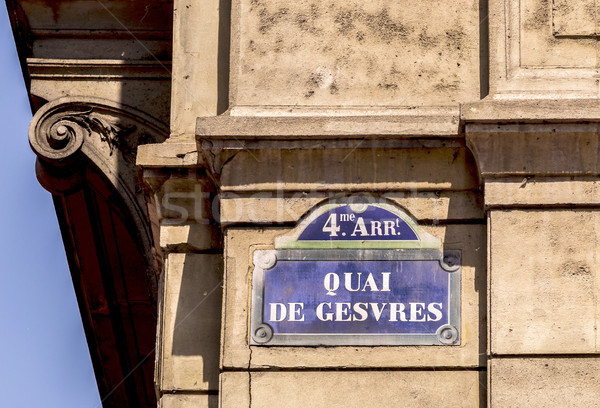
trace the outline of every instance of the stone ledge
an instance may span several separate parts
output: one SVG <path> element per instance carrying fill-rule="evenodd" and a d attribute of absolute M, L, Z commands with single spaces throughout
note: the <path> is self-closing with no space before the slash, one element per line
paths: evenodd
<path fill-rule="evenodd" d="M 461 108 L 460 121 L 468 126 L 472 123 L 498 123 L 531 122 L 566 122 L 570 123 L 577 122 L 600 122 L 600 99 L 574 99 L 502 100 L 496 100 L 486 99 L 478 102 L 463 104 Z"/>
<path fill-rule="evenodd" d="M 485 208 L 500 207 L 536 207 L 541 206 L 560 207 L 583 206 L 600 206 L 600 181 L 597 177 L 583 178 L 561 178 L 516 177 L 512 178 L 487 179 L 485 185 Z"/>
<path fill-rule="evenodd" d="M 423 109 L 419 108 L 409 109 L 373 108 L 355 109 L 327 108 L 306 110 L 292 107 L 274 107 L 258 109 L 237 108 L 226 115 L 210 117 L 201 117 L 197 118 L 196 137 L 201 140 L 232 138 L 245 139 L 332 139 L 346 138 L 373 139 L 398 136 L 407 137 L 457 137 L 459 133 L 459 113 L 458 108 Z"/>

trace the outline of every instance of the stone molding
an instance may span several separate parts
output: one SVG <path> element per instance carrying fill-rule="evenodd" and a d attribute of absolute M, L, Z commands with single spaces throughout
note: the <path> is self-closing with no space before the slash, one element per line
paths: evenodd
<path fill-rule="evenodd" d="M 374 139 L 395 136 L 403 136 L 456 137 L 459 126 L 459 108 L 453 108 L 355 108 L 327 107 L 311 109 L 285 106 L 257 108 L 236 106 L 224 115 L 197 118 L 196 134 L 198 139 L 207 140 L 235 138 L 242 139 L 350 139 Z"/>
<path fill-rule="evenodd" d="M 127 79 L 142 80 L 146 79 L 153 80 L 171 80 L 171 61 L 148 61 L 117 59 L 59 59 L 37 58 L 27 58 L 27 65 L 31 80 L 41 80 L 48 79 L 59 80 L 88 79 L 95 80 L 102 79 L 123 80 Z"/>
<path fill-rule="evenodd" d="M 555 177 L 592 176 L 600 174 L 600 163 L 597 159 L 600 146 L 600 110 L 596 101 L 590 99 L 567 101 L 484 101 L 463 106 L 461 118 L 464 128 L 466 143 L 474 155 L 483 178 L 512 177 L 530 177 L 534 176 Z"/>
<path fill-rule="evenodd" d="M 570 2 L 568 8 L 564 0 L 501 0 L 489 3 L 490 20 L 490 95 L 496 99 L 551 98 L 598 98 L 596 43 L 595 21 L 587 22 L 580 18 L 573 19 L 575 15 L 588 16 L 585 2 Z M 576 21 L 577 29 L 562 26 L 564 21 Z M 594 25 L 594 30 L 579 30 L 587 23 Z M 593 12 L 589 19 L 596 19 Z"/>

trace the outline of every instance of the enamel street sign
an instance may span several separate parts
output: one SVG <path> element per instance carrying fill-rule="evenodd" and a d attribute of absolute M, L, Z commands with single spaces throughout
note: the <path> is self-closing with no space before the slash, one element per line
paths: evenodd
<path fill-rule="evenodd" d="M 282 346 L 307 345 L 460 345 L 460 296 L 461 260 L 459 251 L 442 251 L 440 240 L 423 231 L 404 211 L 386 201 L 351 197 L 345 200 L 326 204 L 315 209 L 291 234 L 277 238 L 274 249 L 260 249 L 253 252 L 252 308 L 250 341 L 252 345 Z"/>

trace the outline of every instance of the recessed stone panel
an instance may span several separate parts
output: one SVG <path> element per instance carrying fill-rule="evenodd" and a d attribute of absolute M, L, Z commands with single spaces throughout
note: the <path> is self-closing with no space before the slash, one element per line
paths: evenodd
<path fill-rule="evenodd" d="M 600 244 L 598 236 L 600 229 L 600 211 L 557 210 L 541 211 L 514 210 L 510 211 L 492 211 L 490 218 L 491 249 L 490 282 L 490 342 L 492 354 L 545 354 L 598 353 L 597 330 L 599 308 L 597 299 L 598 287 Z"/>
<path fill-rule="evenodd" d="M 491 360 L 490 387 L 490 408 L 518 407 L 539 408 L 582 408 L 597 407 L 600 393 L 600 359 L 596 358 L 527 358 L 521 359 L 504 358 Z"/>
<path fill-rule="evenodd" d="M 390 0 L 362 1 L 304 0 L 293 2 L 282 0 L 237 0 L 234 5 L 233 24 L 232 94 L 234 105 L 304 105 L 441 106 L 479 98 L 479 2 L 471 0 L 466 2 Z"/>
<path fill-rule="evenodd" d="M 567 0 L 506 0 L 497 2 L 490 2 L 490 92 L 497 98 L 598 98 L 597 68 L 599 64 L 597 34 L 596 0 L 571 1 Z"/>
<path fill-rule="evenodd" d="M 459 370 L 455 371 L 398 371 L 394 372 L 376 371 L 346 372 L 280 372 L 276 373 L 258 372 L 250 374 L 252 408 L 297 408 L 304 407 L 319 408 L 342 407 L 351 408 L 376 407 L 403 407 L 420 408 L 443 407 L 448 406 L 470 408 L 480 406 L 482 388 L 485 381 L 480 381 L 480 373 L 476 371 Z"/>

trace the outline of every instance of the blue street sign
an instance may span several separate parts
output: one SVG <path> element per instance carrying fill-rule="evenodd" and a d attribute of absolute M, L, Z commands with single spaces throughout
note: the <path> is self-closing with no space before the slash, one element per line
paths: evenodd
<path fill-rule="evenodd" d="M 439 240 L 424 232 L 401 210 L 387 203 L 351 204 L 342 202 L 323 206 L 314 211 L 295 231 L 276 240 L 276 249 L 254 251 L 251 328 L 250 341 L 254 345 L 460 345 L 460 251 L 442 251 Z M 353 246 L 344 246 L 349 240 Z"/>

